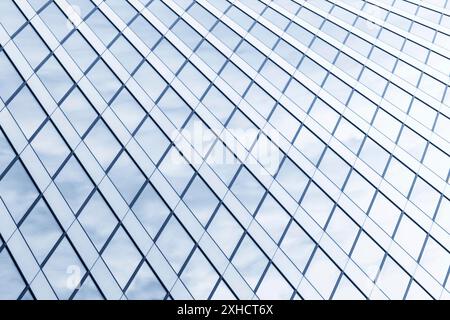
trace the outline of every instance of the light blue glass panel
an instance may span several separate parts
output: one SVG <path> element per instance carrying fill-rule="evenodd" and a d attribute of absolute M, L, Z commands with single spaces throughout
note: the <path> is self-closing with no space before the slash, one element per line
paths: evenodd
<path fill-rule="evenodd" d="M 100 10 L 97 10 L 86 19 L 86 23 L 90 26 L 99 39 L 107 46 L 115 37 L 117 35 L 118 31 L 113 25 L 103 14 Z"/>
<path fill-rule="evenodd" d="M 218 275 L 211 265 L 202 253 L 197 249 L 192 256 L 189 261 L 180 278 L 186 286 L 195 299 L 200 300 L 206 300 L 210 295 L 219 277 Z"/>
<path fill-rule="evenodd" d="M 62 164 L 64 160 L 68 157 L 70 151 L 66 144 L 63 140 L 53 124 L 48 122 L 39 132 L 33 140 L 31 144 L 33 148 L 37 154 L 51 176 L 53 176 Z"/>
<path fill-rule="evenodd" d="M 80 136 L 83 136 L 88 128 L 90 127 L 94 120 L 98 116 L 96 112 L 86 98 L 78 88 L 75 88 L 64 100 L 61 105 L 61 108 L 73 126 Z"/>
<path fill-rule="evenodd" d="M 137 249 L 123 228 L 119 228 L 102 254 L 102 256 L 109 268 L 121 287 L 124 288 L 129 281 L 132 275 L 140 262 L 142 258 Z"/>
<path fill-rule="evenodd" d="M 231 190 L 248 210 L 252 214 L 253 214 L 263 195 L 265 191 L 261 185 L 249 172 L 246 168 L 242 168 L 238 176 L 234 181 L 232 185 Z"/>
<path fill-rule="evenodd" d="M 72 34 L 65 42 L 64 40 L 63 46 L 78 65 L 82 70 L 82 71 L 86 71 L 89 66 L 93 63 L 97 56 L 96 52 L 94 50 L 88 43 L 82 35 L 77 31 Z"/>
<path fill-rule="evenodd" d="M 22 29 L 19 33 L 14 39 L 14 41 L 20 50 L 24 55 L 30 64 L 33 69 L 37 67 L 44 59 L 49 53 L 49 51 L 47 47 L 39 36 L 33 28 L 29 25 Z"/>
<path fill-rule="evenodd" d="M 118 117 L 124 124 L 131 133 L 133 133 L 137 127 L 142 121 L 145 115 L 145 112 L 137 101 L 130 93 L 127 89 L 122 89 L 118 95 L 114 99 L 111 103 L 111 107 L 114 111 Z"/>
<path fill-rule="evenodd" d="M 50 212 L 48 207 L 44 201 L 40 200 L 26 218 L 20 229 L 24 237 L 31 249 L 39 264 L 41 264 L 45 259 L 57 242 L 62 233 L 60 228 L 52 213 Z"/>
<path fill-rule="evenodd" d="M 99 120 L 89 132 L 84 140 L 86 144 L 91 151 L 97 159 L 105 171 L 111 164 L 121 149 L 121 146 L 110 130 L 102 120 Z"/>
<path fill-rule="evenodd" d="M 79 210 L 81 206 L 85 201 L 88 195 L 91 191 L 93 187 L 92 183 L 81 166 L 74 156 L 72 156 L 59 173 L 55 180 L 55 182 L 58 187 L 74 213 L 75 213 Z"/>
<path fill-rule="evenodd" d="M 89 71 L 87 75 L 88 78 L 94 85 L 105 100 L 107 102 L 109 102 L 117 91 L 118 91 L 121 86 L 121 82 L 117 78 L 112 72 L 110 68 L 102 61 L 104 60 L 99 60 Z"/>
<path fill-rule="evenodd" d="M 166 292 L 156 277 L 154 273 L 145 262 L 141 267 L 131 283 L 130 284 L 127 290 L 126 295 L 129 299 L 136 300 L 162 300 L 166 296 Z"/>
<path fill-rule="evenodd" d="M 13 150 L 7 140 L 4 134 L 0 131 L 0 176 L 14 158 L 15 154 Z"/>
<path fill-rule="evenodd" d="M 164 202 L 162 198 L 158 194 L 156 190 L 148 183 L 145 188 L 139 196 L 133 205 L 132 209 L 135 214 L 144 227 L 153 239 L 157 236 L 160 230 L 164 223 L 167 219 L 171 210 L 169 208 Z"/>
<path fill-rule="evenodd" d="M 108 174 L 111 179 L 127 203 L 131 203 L 139 190 L 143 186 L 145 179 L 141 172 L 133 161 L 127 153 L 123 152 L 114 164 Z"/>
<path fill-rule="evenodd" d="M 86 204 L 78 217 L 78 219 L 98 251 L 102 249 L 105 243 L 111 235 L 117 224 L 117 219 L 100 194 L 97 191 L 90 199 L 88 203 Z"/>
<path fill-rule="evenodd" d="M 254 289 L 268 264 L 268 259 L 257 246 L 253 240 L 247 235 L 242 241 L 239 246 L 238 250 L 232 260 L 233 264 L 244 278 L 251 288 Z"/>
<path fill-rule="evenodd" d="M 9 60 L 5 53 L 2 50 L 0 53 L 0 97 L 5 103 L 17 89 L 22 82 L 22 80 L 18 73 Z"/>
<path fill-rule="evenodd" d="M 73 82 L 61 65 L 53 55 L 45 63 L 37 72 L 37 74 L 48 90 L 57 103 L 59 102 L 67 92 L 73 84 Z"/>
<path fill-rule="evenodd" d="M 83 265 L 67 238 L 64 238 L 60 243 L 49 259 L 44 265 L 43 270 L 48 280 L 59 299 L 68 299 L 73 293 L 80 283 L 81 279 L 84 275 L 86 271 Z"/>
<path fill-rule="evenodd" d="M 214 210 L 217 206 L 218 202 L 217 198 L 211 190 L 202 179 L 197 176 L 190 185 L 190 186 L 186 193 L 184 194 L 183 199 L 186 204 L 194 214 L 201 223 L 205 226 L 208 222 Z"/>
<path fill-rule="evenodd" d="M 193 248 L 194 243 L 175 217 L 172 216 L 168 223 L 166 225 L 161 235 L 158 239 L 156 243 L 164 255 L 171 265 L 175 272 L 179 272 L 180 269 L 185 262 L 188 256 Z"/>
<path fill-rule="evenodd" d="M 37 190 L 21 162 L 17 160 L 12 167 L 7 172 L 0 182 L 0 196 L 13 218 L 17 223 L 21 220 L 32 204 L 36 199 L 38 195 L 38 191 Z"/>
<path fill-rule="evenodd" d="M 0 286 L 0 298 L 3 300 L 13 300 L 18 298 L 21 293 L 25 288 L 25 284 L 18 271 L 10 255 L 5 248 L 0 253 L 0 283 L 2 283 L 2 286 Z"/>
<path fill-rule="evenodd" d="M 46 115 L 36 99 L 29 89 L 28 87 L 23 87 L 17 94 L 8 106 L 8 108 L 27 138 L 30 139 L 45 119 Z"/>
<path fill-rule="evenodd" d="M 160 161 L 160 160 L 164 153 L 168 148 L 170 143 L 168 139 L 151 118 L 147 118 L 138 131 L 135 136 L 136 139 L 141 146 L 148 155 L 155 165 Z"/>
<path fill-rule="evenodd" d="M 12 35 L 19 29 L 19 27 L 23 25 L 26 21 L 22 14 L 21 14 L 19 10 L 12 0 L 5 0 L 0 2 L 0 12 L 3 12 L 0 16 L 0 22 L 4 27 L 9 34 Z"/>

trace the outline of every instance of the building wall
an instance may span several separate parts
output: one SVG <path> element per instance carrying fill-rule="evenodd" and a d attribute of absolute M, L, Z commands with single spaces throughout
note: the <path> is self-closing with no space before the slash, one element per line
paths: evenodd
<path fill-rule="evenodd" d="M 445 299 L 449 298 L 450 236 L 450 190 L 448 186 L 450 163 L 450 0 L 55 0 L 2 0 L 0 10 L 0 299 Z"/>

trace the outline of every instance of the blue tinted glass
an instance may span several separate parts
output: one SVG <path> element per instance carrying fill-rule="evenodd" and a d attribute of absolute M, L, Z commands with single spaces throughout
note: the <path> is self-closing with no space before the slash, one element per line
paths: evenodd
<path fill-rule="evenodd" d="M 447 80 L 450 73 L 450 17 L 448 0 L 413 1 L 245 0 L 183 1 L 1 0 L 0 11 L 0 299 L 115 299 L 313 299 L 448 299 L 450 211 L 449 183 L 450 91 Z"/>

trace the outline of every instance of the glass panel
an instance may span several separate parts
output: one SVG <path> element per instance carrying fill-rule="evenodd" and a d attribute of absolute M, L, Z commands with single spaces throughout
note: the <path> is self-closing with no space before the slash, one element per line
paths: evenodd
<path fill-rule="evenodd" d="M 50 251 L 55 245 L 62 233 L 60 227 L 44 201 L 40 200 L 26 218 L 20 229 L 24 237 L 31 249 L 39 264 L 43 263 Z"/>
<path fill-rule="evenodd" d="M 12 167 L 7 172 L 0 182 L 0 196 L 17 224 L 29 209 L 32 204 L 36 199 L 38 195 L 38 191 L 37 190 L 21 162 L 17 160 Z"/>
<path fill-rule="evenodd" d="M 69 242 L 66 238 L 64 238 L 53 253 L 43 268 L 43 270 L 59 299 L 68 299 L 73 293 L 79 284 L 86 271 L 78 256 Z M 72 273 L 75 274 L 77 278 L 68 278 Z"/>
<path fill-rule="evenodd" d="M 121 287 L 124 288 L 130 279 L 142 258 L 140 254 L 123 228 L 119 228 L 110 241 L 104 252 L 103 251 L 102 256 L 109 268 Z"/>
<path fill-rule="evenodd" d="M 98 192 L 95 192 L 78 217 L 78 219 L 99 252 L 102 249 L 106 241 L 108 240 L 117 224 L 117 221 L 113 213 L 102 197 Z"/>

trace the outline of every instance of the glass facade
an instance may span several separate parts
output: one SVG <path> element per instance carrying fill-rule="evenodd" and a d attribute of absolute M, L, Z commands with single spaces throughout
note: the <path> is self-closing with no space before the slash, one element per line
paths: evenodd
<path fill-rule="evenodd" d="M 1 0 L 0 5 L 0 299 L 450 299 L 450 241 L 450 0 Z"/>

